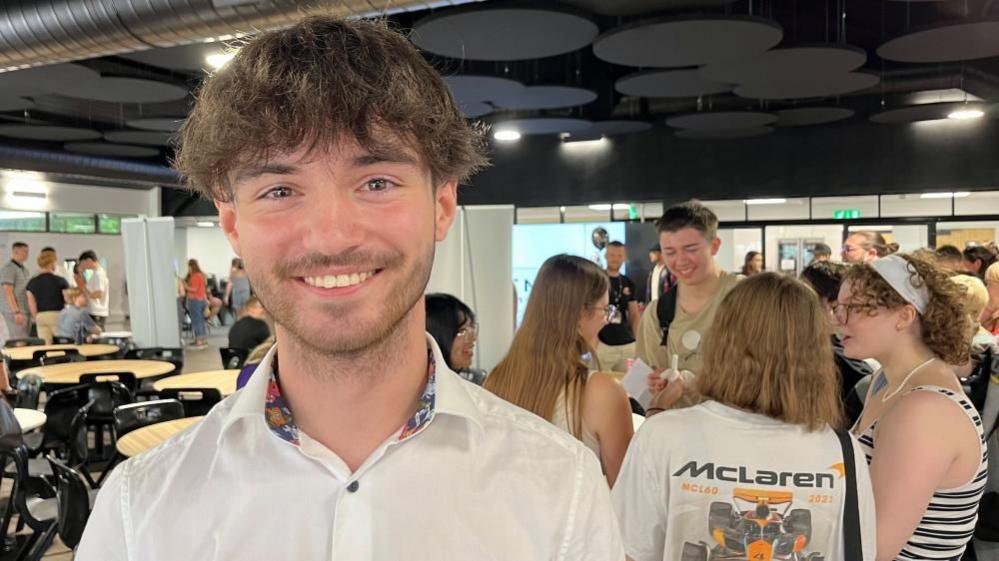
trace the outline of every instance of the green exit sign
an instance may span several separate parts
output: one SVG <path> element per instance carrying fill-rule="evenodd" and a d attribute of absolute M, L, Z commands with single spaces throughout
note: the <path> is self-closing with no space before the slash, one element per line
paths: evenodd
<path fill-rule="evenodd" d="M 857 219 L 861 218 L 861 209 L 844 209 L 842 210 L 834 210 L 833 217 L 835 219 Z"/>

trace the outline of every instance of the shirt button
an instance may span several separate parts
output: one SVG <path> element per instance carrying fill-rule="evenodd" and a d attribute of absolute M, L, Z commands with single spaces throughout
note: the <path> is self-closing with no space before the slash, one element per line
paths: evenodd
<path fill-rule="evenodd" d="M 350 483 L 346 488 L 347 492 L 353 493 L 357 491 L 359 487 L 359 483 L 355 480 Z"/>

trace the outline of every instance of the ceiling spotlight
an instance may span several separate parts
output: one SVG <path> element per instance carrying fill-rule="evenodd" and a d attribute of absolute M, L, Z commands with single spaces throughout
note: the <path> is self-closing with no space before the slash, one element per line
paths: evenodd
<path fill-rule="evenodd" d="M 234 50 L 229 52 L 222 52 L 209 55 L 206 56 L 206 63 L 214 70 L 218 70 L 224 66 L 235 56 L 236 52 Z"/>
<path fill-rule="evenodd" d="M 742 201 L 747 205 L 764 205 L 783 204 L 787 202 L 786 198 L 762 198 L 758 199 L 750 199 Z"/>
<path fill-rule="evenodd" d="M 966 108 L 954 111 L 948 114 L 948 119 L 959 120 L 968 120 L 982 118 L 985 113 L 980 109 L 973 109 Z"/>
<path fill-rule="evenodd" d="M 518 141 L 521 137 L 521 133 L 515 130 L 509 129 L 502 129 L 495 132 L 493 136 L 497 141 L 506 142 L 513 142 Z"/>

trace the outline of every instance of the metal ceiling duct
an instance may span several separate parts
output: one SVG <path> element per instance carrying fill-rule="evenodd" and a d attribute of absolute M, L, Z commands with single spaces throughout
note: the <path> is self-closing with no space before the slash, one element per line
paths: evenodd
<path fill-rule="evenodd" d="M 290 25 L 305 15 L 320 13 L 358 17 L 466 3 L 474 0 L 425 1 L 407 0 L 1 0 L 0 5 L 0 72 L 41 65 L 234 37 Z"/>

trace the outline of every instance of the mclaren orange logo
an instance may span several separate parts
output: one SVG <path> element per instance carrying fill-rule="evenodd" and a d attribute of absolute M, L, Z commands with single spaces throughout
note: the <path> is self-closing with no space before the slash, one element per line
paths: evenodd
<path fill-rule="evenodd" d="M 702 477 L 707 479 L 744 484 L 807 488 L 834 488 L 836 477 L 831 473 L 791 472 L 782 472 L 763 470 L 754 470 L 745 466 L 733 466 L 717 465 L 713 462 L 700 464 L 696 461 L 690 461 L 675 472 L 673 476 L 688 476 L 694 478 Z M 841 480 L 845 474 L 844 465 L 841 463 L 830 466 L 829 470 L 835 472 Z"/>

